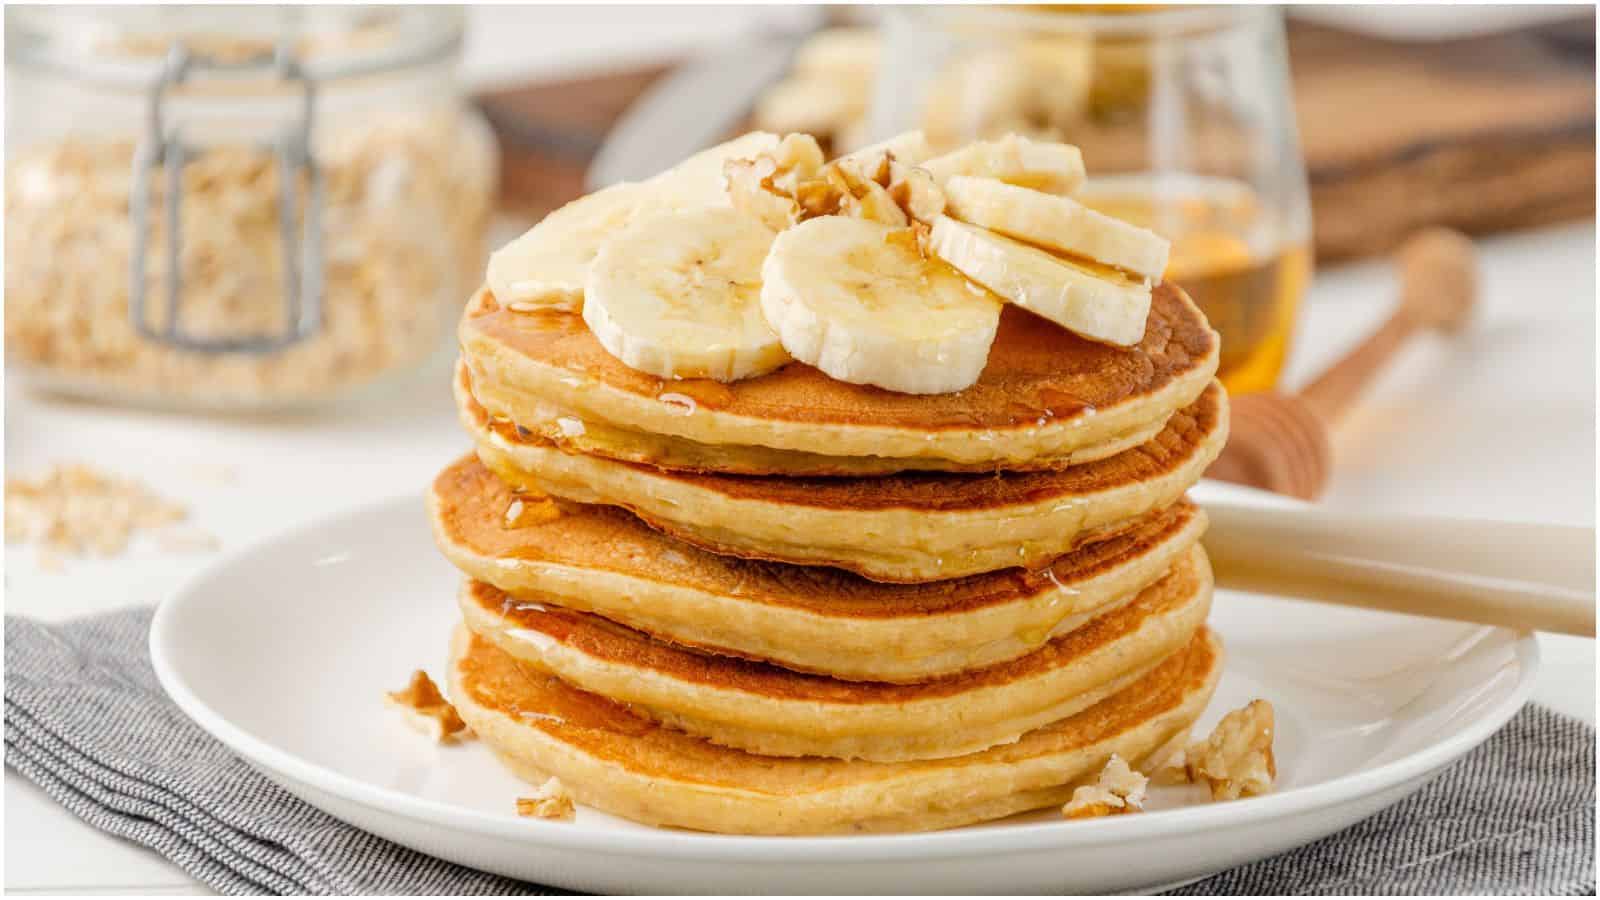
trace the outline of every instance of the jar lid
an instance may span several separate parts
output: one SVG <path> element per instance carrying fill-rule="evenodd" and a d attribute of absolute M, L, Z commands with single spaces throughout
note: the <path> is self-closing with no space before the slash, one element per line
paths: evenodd
<path fill-rule="evenodd" d="M 451 55 L 460 48 L 464 16 L 455 8 L 423 6 L 140 6 L 37 6 L 9 8 L 6 17 L 6 63 L 51 69 L 75 79 L 119 85 L 147 85 L 160 81 L 170 53 L 176 48 L 212 68 L 228 70 L 231 80 L 276 79 L 279 51 L 291 53 L 307 77 L 322 80 L 360 76 L 417 65 Z"/>

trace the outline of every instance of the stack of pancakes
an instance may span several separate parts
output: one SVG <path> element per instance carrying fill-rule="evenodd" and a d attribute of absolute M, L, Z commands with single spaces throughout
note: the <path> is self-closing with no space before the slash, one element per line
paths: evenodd
<path fill-rule="evenodd" d="M 455 396 L 477 451 L 438 475 L 430 505 L 439 546 L 467 576 L 459 601 L 465 622 L 452 643 L 451 694 L 462 717 L 515 773 L 537 783 L 556 775 L 581 803 L 646 823 L 736 833 L 814 833 L 945 828 L 1063 802 L 1115 753 L 1137 766 L 1183 735 L 1207 702 L 1220 672 L 1221 646 L 1204 625 L 1212 592 L 1200 511 L 1183 497 L 1226 439 L 1226 395 L 1214 381 L 1219 339 L 1181 289 L 1158 286 L 1143 341 L 1130 349 L 1093 344 L 1019 308 L 1006 307 L 981 380 L 955 395 L 909 395 L 835 381 L 800 363 L 741 382 L 665 381 L 628 368 L 605 352 L 574 311 L 509 309 L 484 290 L 467 307 Z"/>

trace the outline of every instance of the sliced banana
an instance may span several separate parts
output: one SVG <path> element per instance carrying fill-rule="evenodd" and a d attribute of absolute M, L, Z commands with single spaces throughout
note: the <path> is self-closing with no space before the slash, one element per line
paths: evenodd
<path fill-rule="evenodd" d="M 728 381 L 765 374 L 790 361 L 762 314 L 760 303 L 762 265 L 775 234 L 763 224 L 731 208 L 713 207 L 653 216 L 635 222 L 605 242 L 591 266 L 585 286 L 584 320 L 603 347 L 627 366 L 665 379 L 706 378 Z"/>
<path fill-rule="evenodd" d="M 795 76 L 773 85 L 760 98 L 752 114 L 753 121 L 761 127 L 777 131 L 828 134 L 863 114 L 866 108 L 866 92 L 856 85 L 831 74 Z"/>
<path fill-rule="evenodd" d="M 592 262 L 602 243 L 635 220 L 671 211 L 730 205 L 723 184 L 722 168 L 726 160 L 754 156 L 777 149 L 779 136 L 763 132 L 752 132 L 694 155 L 644 182 L 618 184 L 570 202 L 491 255 L 485 279 L 496 298 L 503 303 L 577 310 L 583 303 L 585 282 Z"/>
<path fill-rule="evenodd" d="M 1160 279 L 1168 261 L 1169 242 L 1154 232 L 1097 212 L 1072 199 L 1010 184 L 991 178 L 957 175 L 945 181 L 946 213 L 956 219 L 977 225 L 1044 248 L 1124 270 L 1154 280 Z"/>
<path fill-rule="evenodd" d="M 724 166 L 728 160 L 753 158 L 777 150 L 781 140 L 780 135 L 756 130 L 695 154 L 675 166 L 649 179 L 645 183 L 656 187 L 662 209 L 691 209 L 709 205 L 726 206 L 728 202 L 724 186 Z"/>
<path fill-rule="evenodd" d="M 940 184 L 957 175 L 986 177 L 1048 193 L 1066 195 L 1074 192 L 1085 182 L 1086 174 L 1081 152 L 1076 146 L 1056 142 L 1036 141 L 1014 133 L 997 140 L 974 142 L 950 153 L 923 161 L 920 165 Z"/>
<path fill-rule="evenodd" d="M 1128 347 L 1142 340 L 1151 302 L 1151 289 L 1147 281 L 1132 278 L 1117 270 L 1079 264 L 981 228 L 942 216 L 933 223 L 929 242 L 932 252 L 969 278 L 1001 297 L 1088 339 Z"/>
<path fill-rule="evenodd" d="M 870 82 L 876 71 L 882 53 L 877 29 L 869 27 L 836 27 L 821 30 L 812 35 L 796 52 L 791 68 L 797 74 L 829 74 L 847 76 L 860 82 Z"/>
<path fill-rule="evenodd" d="M 841 215 L 808 220 L 778 235 L 762 269 L 761 309 L 791 355 L 838 380 L 919 394 L 955 392 L 972 385 L 982 372 L 998 325 L 1001 301 L 938 260 L 922 256 L 912 231 Z"/>
<path fill-rule="evenodd" d="M 503 304 L 543 306 L 576 310 L 582 305 L 585 281 L 591 263 L 603 242 L 643 212 L 661 209 L 656 189 L 645 183 L 621 183 L 575 200 L 551 213 L 532 228 L 491 255 L 485 278 L 495 297 Z"/>
<path fill-rule="evenodd" d="M 903 133 L 881 142 L 865 146 L 837 158 L 835 162 L 847 165 L 861 166 L 874 157 L 887 153 L 896 161 L 909 165 L 917 165 L 933 155 L 931 146 L 922 131 L 918 130 Z"/>

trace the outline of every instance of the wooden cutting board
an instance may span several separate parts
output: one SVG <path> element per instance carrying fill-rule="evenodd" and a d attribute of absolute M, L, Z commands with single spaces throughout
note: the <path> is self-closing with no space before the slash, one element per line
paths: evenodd
<path fill-rule="evenodd" d="M 1299 124 L 1311 188 L 1316 252 L 1322 261 L 1387 252 L 1419 227 L 1440 223 L 1475 235 L 1593 217 L 1596 182 L 1594 17 L 1580 23 L 1435 44 L 1387 42 L 1323 27 L 1294 25 L 1290 33 L 1291 59 Z M 1589 42 L 1573 42 L 1570 36 L 1587 36 Z"/>
<path fill-rule="evenodd" d="M 1475 235 L 1593 217 L 1595 209 L 1595 88 L 1594 19 L 1592 14 L 1573 22 L 1470 39 L 1421 44 L 1393 42 L 1294 21 L 1288 30 L 1295 96 L 1312 197 L 1316 254 L 1323 261 L 1383 253 L 1421 226 L 1442 223 Z M 535 84 L 486 94 L 477 99 L 500 137 L 503 156 L 502 204 L 508 212 L 533 218 L 583 193 L 583 174 L 614 120 L 668 67 L 662 66 L 593 77 Z"/>

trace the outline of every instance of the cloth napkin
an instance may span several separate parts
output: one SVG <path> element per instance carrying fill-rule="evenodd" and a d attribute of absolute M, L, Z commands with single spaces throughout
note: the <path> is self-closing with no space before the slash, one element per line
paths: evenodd
<path fill-rule="evenodd" d="M 468 869 L 403 848 L 333 818 L 276 787 L 186 718 L 162 692 L 150 663 L 146 643 L 151 611 L 138 608 L 52 626 L 8 615 L 5 622 L 5 762 L 91 826 L 152 848 L 200 881 L 223 893 L 352 894 L 517 894 L 558 892 Z M 1413 796 L 1328 839 L 1182 887 L 1179 894 L 1282 894 L 1505 893 L 1595 894 L 1595 728 L 1538 706 L 1528 706 L 1500 732 Z"/>

